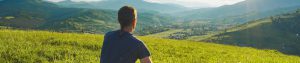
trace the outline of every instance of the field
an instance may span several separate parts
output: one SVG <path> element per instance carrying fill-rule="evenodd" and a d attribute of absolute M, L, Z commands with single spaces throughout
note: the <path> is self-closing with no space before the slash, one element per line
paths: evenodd
<path fill-rule="evenodd" d="M 153 34 L 147 35 L 145 36 L 150 37 L 163 38 L 169 38 L 170 35 L 177 32 L 184 31 L 181 29 L 175 29 L 174 30 L 164 31 L 164 32 Z"/>
<path fill-rule="evenodd" d="M 11 30 L 6 30 L 2 29 L 0 32 L 0 61 L 6 63 L 45 63 L 49 62 L 58 63 L 99 63 L 100 59 L 100 55 L 103 37 L 103 35 L 84 34 L 66 33 L 61 33 L 42 31 L 33 31 Z M 152 59 L 154 63 L 300 63 L 300 57 L 296 56 L 285 55 L 276 51 L 272 50 L 260 50 L 252 48 L 232 46 L 215 44 L 210 43 L 198 42 L 194 42 L 182 40 L 177 40 L 165 39 L 149 37 L 137 37 L 144 41 L 148 46 L 150 50 L 152 55 Z"/>

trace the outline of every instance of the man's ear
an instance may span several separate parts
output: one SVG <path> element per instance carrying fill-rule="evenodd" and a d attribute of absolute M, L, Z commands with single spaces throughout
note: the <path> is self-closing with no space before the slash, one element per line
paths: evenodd
<path fill-rule="evenodd" d="M 135 28 L 137 23 L 137 19 L 134 19 L 132 23 L 132 28 L 134 29 Z"/>

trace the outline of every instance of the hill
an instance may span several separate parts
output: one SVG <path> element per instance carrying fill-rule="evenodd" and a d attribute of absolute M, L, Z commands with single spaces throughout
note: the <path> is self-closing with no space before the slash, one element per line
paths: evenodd
<path fill-rule="evenodd" d="M 69 62 L 74 63 L 72 62 L 84 63 L 88 62 L 89 63 L 99 63 L 100 52 L 102 44 L 103 39 L 103 35 L 83 34 L 65 33 L 61 33 L 42 31 L 30 31 L 12 30 L 0 29 L 0 61 L 5 62 L 20 63 L 24 62 L 27 63 L 42 62 L 40 63 L 49 62 L 63 62 L 61 63 Z M 265 63 L 295 63 L 300 62 L 300 57 L 294 56 L 285 55 L 276 51 L 272 50 L 259 50 L 252 48 L 231 46 L 225 45 L 213 44 L 209 43 L 195 42 L 180 40 L 162 39 L 150 37 L 137 37 L 145 42 L 151 51 L 152 57 L 153 62 L 158 63 L 217 63 L 221 62 L 232 63 L 244 62 Z"/>
<path fill-rule="evenodd" d="M 294 13 L 290 13 L 263 19 L 258 20 L 247 23 L 233 28 L 229 29 L 225 32 L 220 34 L 217 34 L 209 38 L 210 39 L 205 39 L 204 41 L 216 42 L 217 43 L 234 45 L 241 46 L 245 46 L 258 48 L 263 49 L 275 49 L 282 52 L 287 54 L 300 55 L 300 38 L 299 34 L 300 30 L 299 29 L 300 25 L 299 19 L 300 21 L 300 10 L 298 10 L 298 11 Z"/>
<path fill-rule="evenodd" d="M 168 13 L 172 12 L 181 11 L 187 9 L 189 8 L 187 8 L 179 5 L 173 4 L 165 4 L 148 2 L 143 0 L 105 0 L 93 2 L 74 2 L 70 0 L 67 0 L 63 1 L 55 3 L 56 4 L 60 5 L 61 6 L 75 8 L 82 8 L 99 9 L 104 9 L 117 10 L 121 7 L 125 5 L 131 5 L 136 7 L 134 8 L 136 8 L 142 12 L 155 12 Z"/>
<path fill-rule="evenodd" d="M 107 28 L 110 30 L 114 27 L 103 27 L 103 25 L 111 26 L 113 21 L 114 15 L 112 15 L 113 11 L 103 10 L 80 9 L 70 8 L 62 8 L 54 4 L 42 1 L 43 0 L 5 0 L 0 2 L 0 8 L 4 9 L 0 11 L 0 16 L 3 17 L 14 17 L 11 19 L 0 19 L 0 21 L 2 24 L 2 26 L 8 26 L 17 28 L 28 29 L 40 29 L 44 30 L 63 31 L 69 31 L 71 32 L 80 30 L 79 28 L 81 27 L 86 30 L 91 31 L 104 32 L 106 31 L 99 31 L 99 29 L 103 30 L 107 30 Z M 87 25 L 92 26 L 96 26 L 100 28 L 90 28 L 86 27 Z M 90 23 L 94 23 L 95 24 L 90 24 Z M 85 22 L 86 23 L 83 23 L 81 22 Z M 77 24 L 81 23 L 83 24 Z M 112 18 L 107 18 L 110 17 Z M 86 19 L 89 18 L 91 19 Z M 106 25 L 109 24 L 111 25 Z"/>
<path fill-rule="evenodd" d="M 32 29 L 47 30 L 65 32 L 71 32 L 92 33 L 104 33 L 108 31 L 109 30 L 114 30 L 119 28 L 119 25 L 117 21 L 117 11 L 111 10 L 95 9 L 73 8 L 65 8 L 52 3 L 46 2 L 42 0 L 3 0 L 5 1 L 0 1 L 0 9 L 1 7 L 0 14 L 0 26 L 7 26 L 22 29 Z M 139 28 L 137 28 L 137 34 L 144 35 L 149 34 L 147 33 L 142 32 L 139 30 L 141 30 L 147 29 L 149 30 L 144 30 L 150 33 L 154 33 L 158 31 L 156 30 L 149 29 L 153 27 L 154 26 L 159 26 L 158 30 L 161 31 L 160 29 L 164 27 L 164 25 L 172 24 L 171 23 L 167 21 L 173 21 L 173 18 L 165 15 L 163 16 L 159 14 L 153 13 L 139 13 L 138 17 L 139 21 L 138 23 Z"/>
<path fill-rule="evenodd" d="M 213 8 L 205 8 L 192 10 L 179 13 L 180 14 L 185 14 L 183 15 L 182 15 L 185 19 L 190 20 L 209 19 L 214 23 L 229 24 L 241 24 L 246 23 L 253 20 L 269 17 L 270 16 L 282 14 L 297 10 L 299 8 L 300 8 L 299 0 L 247 0 L 231 5 L 227 5 L 219 7 Z"/>

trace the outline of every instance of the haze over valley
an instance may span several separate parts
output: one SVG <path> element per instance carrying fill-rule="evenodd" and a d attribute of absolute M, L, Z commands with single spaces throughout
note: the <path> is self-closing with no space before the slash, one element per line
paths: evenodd
<path fill-rule="evenodd" d="M 269 59 L 261 60 L 257 59 L 258 62 L 262 62 L 273 63 L 266 61 L 278 57 L 282 59 L 286 57 L 288 59 L 278 60 L 279 63 L 287 61 L 292 58 L 295 62 L 299 62 L 300 50 L 300 0 L 209 0 L 211 1 L 205 0 L 0 0 L 0 30 L 3 34 L 0 33 L 0 44 L 8 43 L 11 45 L 15 45 L 15 43 L 9 43 L 10 40 L 4 40 L 8 37 L 15 37 L 16 41 L 35 42 L 28 45 L 41 44 L 51 46 L 70 46 L 70 48 L 77 47 L 83 50 L 92 50 L 93 55 L 102 45 L 97 44 L 94 39 L 91 40 L 93 44 L 80 40 L 76 41 L 70 40 L 78 37 L 92 37 L 103 38 L 102 35 L 110 31 L 119 29 L 119 25 L 117 17 L 117 13 L 120 7 L 127 5 L 135 7 L 138 12 L 138 21 L 136 30 L 133 34 L 144 39 L 149 43 L 152 50 L 155 50 L 155 53 L 160 54 L 159 50 L 169 54 L 176 54 L 173 52 L 167 52 L 171 50 L 181 51 L 175 56 L 184 59 L 188 58 L 193 61 L 187 53 L 191 53 L 193 57 L 196 56 L 202 59 L 194 62 L 203 62 L 207 60 L 218 61 L 213 59 L 207 59 L 209 56 L 198 54 L 197 53 L 202 51 L 219 55 L 221 59 L 225 60 L 226 54 L 231 55 L 229 59 L 236 59 L 235 55 L 242 54 L 244 59 L 239 61 L 245 62 L 249 62 L 244 57 L 256 58 L 261 56 L 252 56 L 256 54 L 266 54 Z M 6 45 L 0 45 L 0 61 L 11 60 L 6 62 L 13 62 L 13 59 L 18 59 L 22 62 L 19 56 L 12 56 L 18 54 L 8 48 L 2 50 L 1 47 Z M 37 57 L 43 56 L 45 59 L 37 59 L 41 61 L 55 62 L 50 53 L 48 54 L 39 50 Z M 169 59 L 157 59 L 157 63 L 162 62 L 172 63 L 169 56 L 162 56 Z M 41 38 L 36 38 L 44 43 L 39 43 L 32 38 L 24 38 L 27 36 L 34 37 L 36 33 Z M 247 52 L 239 53 L 236 51 L 242 51 L 243 49 L 250 51 L 254 50 L 255 52 L 249 56 L 247 56 Z M 59 54 L 55 59 L 64 61 L 71 58 L 61 58 Z M 194 49 L 198 52 L 187 52 L 184 48 Z M 216 46 L 218 47 L 201 51 L 199 47 L 208 48 Z M 159 49 L 155 49 L 155 45 L 159 44 L 160 40 L 162 44 Z M 23 60 L 31 60 L 35 63 L 35 60 L 28 56 L 23 56 L 28 58 Z M 16 35 L 23 34 L 21 37 L 15 36 L 8 36 L 8 34 Z M 216 50 L 224 47 L 233 49 L 225 49 L 221 51 Z M 43 33 L 48 34 L 46 38 L 41 37 Z M 95 58 L 96 56 L 92 57 L 81 55 L 83 57 Z M 173 43 L 171 45 L 165 46 L 163 44 Z M 11 54 L 4 54 L 4 52 L 11 52 Z M 223 61 L 226 62 L 238 62 L 238 61 Z M 23 50 L 31 53 L 34 51 Z M 88 59 L 96 62 L 96 59 Z M 81 54 L 74 53 L 74 55 L 79 55 Z M 152 40 L 147 38 L 156 38 Z M 186 45 L 177 45 L 184 43 Z M 173 49 L 168 47 L 176 47 Z M 72 52 L 64 52 L 70 54 Z M 155 58 L 159 58 L 158 54 Z M 277 56 L 273 58 L 270 56 Z M 13 42 L 14 38 L 10 41 Z M 207 62 L 210 63 L 216 63 L 214 62 Z M 52 37 L 48 36 L 56 35 Z M 16 46 L 15 48 L 20 48 Z M 8 55 L 8 57 L 3 56 Z"/>

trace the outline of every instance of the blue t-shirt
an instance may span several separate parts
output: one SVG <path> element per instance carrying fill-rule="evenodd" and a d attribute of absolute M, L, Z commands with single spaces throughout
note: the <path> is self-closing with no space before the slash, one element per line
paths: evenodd
<path fill-rule="evenodd" d="M 114 31 L 106 33 L 105 35 L 103 44 L 102 49 L 100 63 L 135 63 L 137 59 L 142 59 L 142 58 L 150 56 L 150 53 L 147 48 L 142 41 L 139 40 L 134 37 L 131 33 L 118 30 L 119 31 Z"/>

